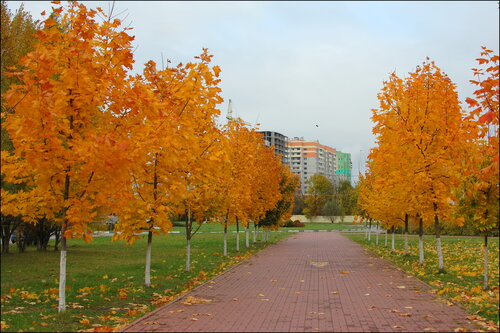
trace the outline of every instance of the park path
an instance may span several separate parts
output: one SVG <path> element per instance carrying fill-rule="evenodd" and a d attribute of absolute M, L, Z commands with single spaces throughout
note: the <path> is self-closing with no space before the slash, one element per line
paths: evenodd
<path fill-rule="evenodd" d="M 354 332 L 398 332 L 453 331 L 458 327 L 475 328 L 466 318 L 467 314 L 459 307 L 436 298 L 429 286 L 415 278 L 406 274 L 388 262 L 369 253 L 359 245 L 337 233 L 298 233 L 263 250 L 248 260 L 170 303 L 138 319 L 122 331 L 129 332 L 160 332 L 164 331 L 183 332 L 240 332 L 244 331 L 261 332 L 315 331 Z"/>

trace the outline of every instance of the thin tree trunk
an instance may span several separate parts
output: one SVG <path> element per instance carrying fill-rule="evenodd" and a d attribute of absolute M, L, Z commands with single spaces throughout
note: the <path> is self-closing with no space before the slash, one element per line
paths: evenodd
<path fill-rule="evenodd" d="M 245 228 L 245 242 L 246 248 L 249 248 L 249 223 L 248 223 Z"/>
<path fill-rule="evenodd" d="M 148 234 L 147 250 L 146 254 L 145 277 L 145 287 L 150 289 L 151 285 L 151 279 L 150 275 L 151 271 L 151 260 L 152 242 L 152 238 L 153 234 L 152 232 L 154 225 L 154 219 L 151 217 Z M 157 198 L 158 178 L 157 172 L 158 162 L 158 153 L 155 153 L 154 165 L 153 186 L 153 198 L 156 202 Z M 153 208 L 153 214 L 155 211 Z"/>
<path fill-rule="evenodd" d="M 151 279 L 150 275 L 151 269 L 151 260 L 152 240 L 152 236 L 153 234 L 151 230 L 149 230 L 148 234 L 147 249 L 146 256 L 145 277 L 145 287 L 150 289 L 151 285 Z"/>
<path fill-rule="evenodd" d="M 488 282 L 488 238 L 487 234 L 485 234 L 484 239 L 484 244 L 483 248 L 484 252 L 484 279 L 483 290 L 487 290 L 489 289 Z"/>
<path fill-rule="evenodd" d="M 404 245 L 405 243 L 404 255 L 407 256 L 409 255 L 408 246 L 408 214 L 405 214 L 405 218 L 404 235 Z"/>
<path fill-rule="evenodd" d="M 379 243 L 379 222 L 377 221 L 376 236 L 376 244 L 378 247 Z"/>
<path fill-rule="evenodd" d="M 224 252 L 224 256 L 227 256 L 227 220 L 224 224 Z"/>
<path fill-rule="evenodd" d="M 436 214 L 435 217 L 435 228 L 436 240 L 436 244 L 438 259 L 438 268 L 440 273 L 445 273 L 443 256 L 441 242 L 440 229 L 439 218 Z"/>
<path fill-rule="evenodd" d="M 385 232 L 386 230 L 385 235 L 385 242 L 384 247 L 387 247 L 388 237 L 388 231 L 386 228 Z"/>
<path fill-rule="evenodd" d="M 420 218 L 419 223 L 419 265 L 424 265 L 424 253 L 423 234 L 423 220 L 424 219 Z"/>
<path fill-rule="evenodd" d="M 65 312 L 66 308 L 65 296 L 66 278 L 66 262 L 67 258 L 66 245 L 66 237 L 63 235 L 66 230 L 66 225 L 67 223 L 66 218 L 64 218 L 61 241 L 60 262 L 59 290 L 59 295 L 58 312 L 60 313 Z"/>
<path fill-rule="evenodd" d="M 391 251 L 393 251 L 394 253 L 395 249 L 395 229 L 396 228 L 392 227 L 392 236 Z"/>
<path fill-rule="evenodd" d="M 365 228 L 365 239 L 368 239 L 368 231 L 366 227 L 367 227 L 367 222 L 366 220 L 364 224 Z"/>
<path fill-rule="evenodd" d="M 237 217 L 236 219 L 236 230 L 237 228 L 236 233 L 236 250 L 238 253 L 240 249 L 239 244 L 239 221 Z"/>
<path fill-rule="evenodd" d="M 191 247 L 191 242 L 190 244 L 192 228 L 190 212 L 190 208 L 188 208 L 187 212 L 186 233 L 186 260 L 185 271 L 190 271 Z"/>
<path fill-rule="evenodd" d="M 368 237 L 368 242 L 372 241 L 371 240 L 371 231 L 372 219 L 370 219 L 369 222 Z"/>
<path fill-rule="evenodd" d="M 253 238 L 253 243 L 255 244 L 257 241 L 257 233 L 256 235 L 257 226 L 255 222 L 254 221 L 254 225 Z"/>
<path fill-rule="evenodd" d="M 60 241 L 61 231 L 56 231 L 55 234 L 55 240 L 54 251 L 58 251 L 59 250 L 58 247 L 59 243 L 60 245 Z"/>
<path fill-rule="evenodd" d="M 60 264 L 59 287 L 59 291 L 58 312 L 61 313 L 65 312 L 66 308 L 65 294 L 66 282 L 66 274 L 67 252 L 67 241 L 65 235 L 68 226 L 67 211 L 67 206 L 64 206 L 62 213 L 62 218 L 61 241 Z M 63 196 L 65 202 L 69 199 L 70 180 L 70 176 L 66 172 L 65 179 L 64 193 Z M 71 170 L 67 170 L 68 172 Z"/>

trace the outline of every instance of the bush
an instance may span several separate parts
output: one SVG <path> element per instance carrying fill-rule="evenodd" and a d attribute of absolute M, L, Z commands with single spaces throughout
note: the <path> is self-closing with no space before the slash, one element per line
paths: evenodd
<path fill-rule="evenodd" d="M 298 220 L 292 221 L 293 220 L 289 220 L 282 226 L 285 227 L 289 228 L 292 227 L 303 227 L 306 225 Z"/>
<path fill-rule="evenodd" d="M 299 221 L 300 220 L 296 220 L 293 222 L 293 226 L 296 227 L 305 227 L 305 224 Z"/>

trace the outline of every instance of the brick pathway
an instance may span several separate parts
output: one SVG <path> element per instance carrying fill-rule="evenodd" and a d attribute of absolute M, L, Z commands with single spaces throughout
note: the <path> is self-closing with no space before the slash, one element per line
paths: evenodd
<path fill-rule="evenodd" d="M 407 275 L 388 262 L 371 255 L 360 246 L 337 233 L 300 233 L 265 249 L 250 259 L 190 292 L 177 301 L 168 304 L 137 320 L 123 330 L 127 332 L 160 331 L 188 332 L 211 331 L 237 332 L 246 331 L 260 332 L 317 331 L 356 332 L 451 331 L 459 327 L 475 328 L 466 318 L 467 314 L 457 306 L 451 306 L 429 293 L 430 287 L 413 277 Z M 188 296 L 203 302 L 190 305 L 183 304 Z"/>

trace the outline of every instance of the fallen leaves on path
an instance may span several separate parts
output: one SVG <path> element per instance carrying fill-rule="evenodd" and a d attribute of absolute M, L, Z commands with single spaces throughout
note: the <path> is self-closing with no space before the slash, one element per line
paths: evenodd
<path fill-rule="evenodd" d="M 190 296 L 189 296 L 185 298 L 185 300 L 181 303 L 188 306 L 190 306 L 194 304 L 199 304 L 213 302 L 213 300 L 208 299 L 198 298 Z"/>

